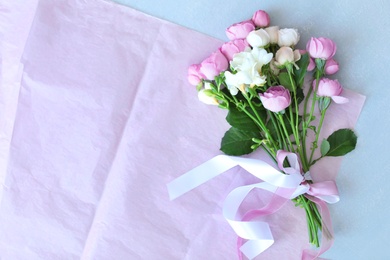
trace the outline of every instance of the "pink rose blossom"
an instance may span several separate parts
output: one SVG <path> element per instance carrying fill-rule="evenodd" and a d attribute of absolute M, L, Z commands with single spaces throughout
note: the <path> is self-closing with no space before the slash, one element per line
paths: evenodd
<path fill-rule="evenodd" d="M 260 95 L 260 99 L 264 107 L 269 110 L 273 112 L 281 112 L 291 104 L 291 98 L 289 90 L 280 85 L 281 86 L 274 86 L 269 88 L 265 93 L 261 94 Z"/>
<path fill-rule="evenodd" d="M 316 65 L 314 59 L 313 59 L 309 57 L 309 63 L 307 69 L 307 71 L 311 71 L 314 70 L 314 69 Z M 302 55 L 306 54 L 307 52 L 308 51 L 304 50 L 299 49 L 299 53 Z"/>
<path fill-rule="evenodd" d="M 191 85 L 196 86 L 199 84 L 204 77 L 204 75 L 200 72 L 200 68 L 201 68 L 200 64 L 192 64 L 188 69 L 188 80 Z"/>
<path fill-rule="evenodd" d="M 234 54 L 244 51 L 246 47 L 250 47 L 249 46 L 248 42 L 244 39 L 237 39 L 232 41 L 224 43 L 221 47 L 220 50 L 225 56 L 229 61 L 234 59 L 233 58 Z"/>
<path fill-rule="evenodd" d="M 257 26 L 260 27 L 268 27 L 270 23 L 270 19 L 269 14 L 262 10 L 257 10 L 259 11 L 255 12 L 252 18 L 253 23 Z"/>
<path fill-rule="evenodd" d="M 309 58 L 309 63 L 307 69 L 307 71 L 312 71 L 314 70 L 316 66 L 315 62 L 313 58 Z"/>
<path fill-rule="evenodd" d="M 330 59 L 326 61 L 325 66 L 325 73 L 329 75 L 335 74 L 339 69 L 339 65 L 337 61 L 333 59 Z"/>
<path fill-rule="evenodd" d="M 337 80 L 333 80 L 326 78 L 321 78 L 319 82 L 317 92 L 317 96 L 322 97 L 329 97 L 336 103 L 340 104 L 347 103 L 348 99 L 339 95 L 342 93 L 343 89 L 341 85 Z M 315 90 L 317 81 L 313 81 L 313 89 Z"/>
<path fill-rule="evenodd" d="M 199 72 L 204 75 L 206 79 L 210 80 L 214 80 L 215 76 L 219 75 L 222 71 L 224 71 L 228 68 L 229 64 L 227 59 L 226 58 L 221 52 L 222 51 L 218 50 L 217 51 L 213 53 L 200 64 L 200 68 Z"/>
<path fill-rule="evenodd" d="M 242 22 L 231 25 L 230 27 L 226 29 L 226 33 L 227 37 L 231 40 L 238 39 L 245 39 L 248 34 L 255 29 L 255 25 L 254 24 L 251 20 L 247 20 Z"/>
<path fill-rule="evenodd" d="M 321 58 L 319 59 L 327 60 L 331 58 L 335 55 L 337 48 L 335 43 L 331 40 L 327 38 L 319 37 L 321 38 L 313 38 L 313 36 L 307 44 L 306 48 L 312 58 Z"/>
<path fill-rule="evenodd" d="M 294 49 L 296 50 L 302 55 L 306 54 L 308 52 L 306 50 L 300 49 Z"/>

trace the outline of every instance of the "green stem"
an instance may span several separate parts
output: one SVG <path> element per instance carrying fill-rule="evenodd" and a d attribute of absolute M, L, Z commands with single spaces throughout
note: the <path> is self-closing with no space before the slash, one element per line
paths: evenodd
<path fill-rule="evenodd" d="M 307 108 L 309 97 L 310 97 L 313 90 L 314 89 L 310 86 L 309 90 L 308 91 L 307 96 L 305 99 L 304 103 L 304 107 L 302 123 L 302 146 L 303 156 L 301 159 L 303 163 L 305 173 L 308 169 L 307 164 L 308 166 L 307 157 L 307 151 L 306 144 L 307 130 L 308 124 L 305 122 L 307 122 L 306 118 L 307 112 Z"/>
<path fill-rule="evenodd" d="M 283 119 L 282 114 L 277 114 L 279 120 L 281 124 L 285 135 L 285 139 L 287 140 L 290 147 L 290 150 L 288 151 L 294 152 L 294 148 L 291 142 L 290 137 L 289 135 Z"/>
<path fill-rule="evenodd" d="M 288 71 L 289 78 L 293 88 L 293 95 L 295 118 L 294 118 L 292 109 L 290 109 L 290 114 L 291 122 L 293 133 L 297 147 L 296 148 L 301 158 L 305 158 L 306 154 L 304 153 L 299 134 L 299 111 L 297 97 L 297 91 L 296 93 L 297 88 L 295 82 L 292 77 L 292 74 L 290 70 L 286 70 Z M 304 169 L 307 169 L 307 163 L 305 159 L 302 159 L 301 161 Z"/>
<path fill-rule="evenodd" d="M 258 123 L 262 128 L 262 129 L 265 133 L 267 139 L 269 139 L 271 143 L 272 143 L 274 147 L 278 147 L 277 146 L 276 144 L 265 125 L 258 113 L 256 109 L 251 101 L 251 100 L 247 95 L 246 93 L 243 93 L 243 95 L 246 99 L 248 102 L 248 103 L 256 117 L 258 121 Z"/>
<path fill-rule="evenodd" d="M 244 95 L 248 102 L 255 116 L 252 115 L 245 107 L 235 96 L 229 97 L 228 95 L 224 94 L 223 94 L 229 101 L 233 103 L 239 108 L 250 118 L 251 118 L 254 123 L 258 126 L 260 130 L 264 132 L 266 136 L 264 137 L 269 138 L 269 139 L 274 148 L 274 149 L 269 148 L 271 147 L 265 146 L 263 143 L 262 147 L 272 158 L 276 158 L 276 151 L 275 153 L 277 147 L 275 144 L 275 142 L 269 132 L 258 113 L 257 112 L 248 96 L 244 94 Z"/>
<path fill-rule="evenodd" d="M 326 112 L 327 109 L 325 109 L 321 111 L 321 117 L 319 123 L 318 128 L 316 132 L 315 141 L 314 140 L 312 150 L 311 152 L 309 161 L 309 165 L 312 165 L 313 156 L 316 148 L 318 147 L 318 141 L 320 132 L 322 127 Z"/>
<path fill-rule="evenodd" d="M 309 98 L 313 90 L 314 89 L 310 86 L 308 91 L 307 96 L 305 99 L 304 104 L 303 122 L 305 123 L 306 122 L 307 108 Z"/>
<path fill-rule="evenodd" d="M 312 210 L 315 214 L 315 219 L 320 229 L 322 226 L 322 222 L 321 220 L 322 218 L 315 203 L 312 203 L 311 206 Z"/>
<path fill-rule="evenodd" d="M 311 243 L 317 247 L 319 247 L 318 231 L 319 227 L 318 225 L 318 221 L 316 221 L 313 215 L 312 208 L 310 205 L 310 201 L 307 201 L 307 198 L 302 195 L 299 195 L 303 197 L 301 197 L 302 204 L 305 209 L 307 218 L 307 220 L 310 224 L 309 235 L 310 238 L 311 236 L 310 243 Z"/>
<path fill-rule="evenodd" d="M 272 158 L 275 163 L 277 163 L 276 158 L 276 154 L 274 151 L 272 154 L 272 151 L 269 147 L 264 144 L 260 145 L 262 146 L 263 150 L 265 150 L 270 157 Z"/>
<path fill-rule="evenodd" d="M 287 148 L 287 143 L 286 145 L 285 140 L 280 136 L 282 135 L 280 125 L 276 123 L 273 113 L 267 110 L 267 112 L 275 129 L 277 136 L 279 144 L 279 147 L 283 146 Z"/>
<path fill-rule="evenodd" d="M 257 124 L 260 129 L 260 130 L 264 131 L 265 129 L 265 128 L 264 124 L 260 124 L 262 123 L 260 119 L 260 123 L 257 118 L 256 118 L 250 113 L 245 109 L 244 105 L 242 105 L 238 99 L 234 96 L 232 96 L 232 98 L 227 95 L 223 93 L 223 94 L 229 101 L 233 103 L 239 108 L 249 117 Z"/>
<path fill-rule="evenodd" d="M 304 161 L 303 166 L 304 164 L 304 171 L 308 171 L 310 166 L 310 159 L 308 162 L 307 153 L 307 148 L 306 144 L 307 130 L 312 120 L 314 112 L 315 104 L 317 97 L 316 93 L 318 89 L 319 83 L 319 79 L 322 74 L 320 72 L 316 72 L 316 83 L 314 92 L 313 89 L 310 85 L 310 87 L 307 96 L 305 100 L 304 108 L 303 123 L 302 138 L 303 138 L 302 142 L 303 150 L 304 157 L 303 155 L 302 161 Z M 306 119 L 308 101 L 309 97 L 313 93 L 310 112 L 308 116 Z"/>

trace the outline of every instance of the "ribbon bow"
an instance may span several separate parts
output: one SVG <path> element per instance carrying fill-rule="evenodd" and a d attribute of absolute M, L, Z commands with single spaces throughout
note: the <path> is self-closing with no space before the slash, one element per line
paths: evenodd
<path fill-rule="evenodd" d="M 255 217 L 268 215 L 276 212 L 288 201 L 302 194 L 317 204 L 323 220 L 323 227 L 328 227 L 324 232 L 320 250 L 314 252 L 309 250 L 304 250 L 302 256 L 302 260 L 314 259 L 331 247 L 333 241 L 330 238 L 333 232 L 331 224 L 329 211 L 325 203 L 336 203 L 339 199 L 337 187 L 334 181 L 328 181 L 309 184 L 305 179 L 301 172 L 301 166 L 296 154 L 284 151 L 278 151 L 277 156 L 278 167 L 286 174 L 282 173 L 263 161 L 254 159 L 222 155 L 217 156 L 196 167 L 178 178 L 167 184 L 170 199 L 172 200 L 208 181 L 222 173 L 238 165 L 254 176 L 261 180 L 261 182 L 236 188 L 228 194 L 224 202 L 223 209 L 223 216 L 228 222 L 239 237 L 238 242 L 239 250 L 250 259 L 252 259 L 263 252 L 273 244 L 274 240 L 268 223 L 260 221 L 249 221 Z M 254 189 L 262 189 L 270 192 L 274 194 L 268 204 L 260 209 L 252 210 L 248 212 L 243 216 L 238 216 L 238 209 L 249 193 Z M 286 157 L 291 167 L 284 167 L 283 163 Z M 242 245 L 243 239 L 249 240 Z"/>

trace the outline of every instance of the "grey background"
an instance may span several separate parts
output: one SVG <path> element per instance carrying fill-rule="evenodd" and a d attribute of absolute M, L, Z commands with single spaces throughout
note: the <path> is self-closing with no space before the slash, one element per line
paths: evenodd
<path fill-rule="evenodd" d="M 365 95 L 367 99 L 355 129 L 359 137 L 357 149 L 344 158 L 337 180 L 342 200 L 338 203 L 330 206 L 336 237 L 334 246 L 323 256 L 329 259 L 358 259 L 390 259 L 388 251 L 390 230 L 389 218 L 390 178 L 390 161 L 387 149 L 390 143 L 388 136 L 390 129 L 389 113 L 390 109 L 390 86 L 389 81 L 390 55 L 390 17 L 390 0 L 356 0 L 352 1 L 272 0 L 234 0 L 201 0 L 191 1 L 167 0 L 163 1 L 153 0 L 115 0 L 115 1 L 146 13 L 198 31 L 226 41 L 225 30 L 230 24 L 249 19 L 256 10 L 263 9 L 271 15 L 271 23 L 282 27 L 295 27 L 301 32 L 301 49 L 311 36 L 318 37 L 322 36 L 331 38 L 338 44 L 338 52 L 335 58 L 339 61 L 341 69 L 337 76 L 344 87 Z"/>

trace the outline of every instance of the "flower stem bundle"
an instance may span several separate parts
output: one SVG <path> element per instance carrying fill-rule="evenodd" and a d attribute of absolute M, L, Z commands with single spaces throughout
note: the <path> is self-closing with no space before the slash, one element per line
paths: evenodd
<path fill-rule="evenodd" d="M 336 53 L 336 44 L 328 38 L 311 38 L 303 50 L 296 48 L 300 37 L 297 29 L 287 28 L 281 29 L 277 26 L 270 26 L 270 16 L 264 11 L 260 10 L 253 15 L 252 19 L 231 26 L 226 30 L 230 41 L 225 43 L 201 63 L 189 66 L 188 79 L 191 84 L 197 86 L 199 101 L 228 110 L 226 119 L 231 126 L 222 139 L 221 149 L 225 154 L 237 156 L 251 153 L 261 147 L 276 163 L 278 152 L 283 151 L 296 154 L 300 160 L 301 175 L 307 176 L 312 166 L 322 158 L 328 156 L 341 156 L 353 150 L 356 144 L 356 136 L 351 129 L 339 129 L 324 140 L 320 140 L 321 129 L 326 122 L 326 114 L 329 106 L 345 104 L 349 100 L 342 96 L 342 85 L 335 79 L 328 78 L 339 70 L 339 66 L 334 57 Z M 306 213 L 309 238 L 309 242 L 316 247 L 320 247 L 319 233 L 329 234 L 327 227 L 323 225 L 321 214 L 316 204 L 310 199 L 310 195 L 304 194 L 292 199 L 296 206 L 302 207 Z M 305 177 L 304 183 L 313 184 L 313 179 Z M 291 163 L 285 159 L 281 171 Z"/>

